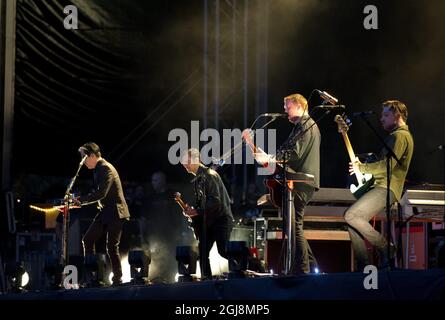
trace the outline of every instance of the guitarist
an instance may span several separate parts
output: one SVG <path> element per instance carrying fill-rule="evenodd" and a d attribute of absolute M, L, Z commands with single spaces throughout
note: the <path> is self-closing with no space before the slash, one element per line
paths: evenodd
<path fill-rule="evenodd" d="M 390 259 L 394 258 L 395 250 L 394 244 L 390 243 L 391 257 L 387 257 L 387 242 L 385 238 L 370 225 L 369 221 L 386 207 L 387 184 L 386 163 L 386 150 L 383 149 L 380 156 L 380 161 L 372 163 L 362 163 L 358 161 L 350 163 L 349 170 L 351 175 L 357 171 L 364 173 L 369 173 L 373 175 L 375 180 L 372 190 L 369 191 L 351 206 L 345 213 L 345 219 L 349 226 L 348 229 L 357 263 L 357 269 L 360 270 L 370 263 L 364 239 L 366 239 L 376 248 L 379 255 L 379 261 L 380 267 L 387 267 Z M 392 158 L 390 162 L 391 166 L 390 187 L 390 199 L 391 203 L 400 200 L 406 175 L 411 161 L 414 145 L 413 139 L 407 125 L 408 111 L 405 104 L 397 100 L 388 100 L 382 104 L 381 122 L 382 126 L 389 134 L 385 141 L 400 161 L 401 166 Z"/>
<path fill-rule="evenodd" d="M 315 190 L 319 188 L 320 147 L 321 139 L 320 130 L 308 113 L 308 106 L 306 98 L 299 94 L 293 94 L 284 98 L 284 110 L 288 116 L 288 120 L 295 125 L 287 140 L 280 147 L 275 158 L 258 148 L 254 155 L 257 162 L 265 166 L 272 161 L 277 161 L 288 160 L 288 167 L 295 172 L 303 172 L 314 176 L 314 187 L 296 184 L 294 186 L 294 205 L 296 226 L 295 230 L 296 242 L 296 257 L 295 270 L 290 270 L 294 274 L 309 273 L 311 270 L 310 265 L 316 265 L 316 260 L 308 243 L 304 236 L 303 229 L 303 225 L 304 211 L 305 207 L 312 197 Z M 303 135 L 301 133 L 308 129 Z"/>
<path fill-rule="evenodd" d="M 181 157 L 181 163 L 187 172 L 195 176 L 192 182 L 194 186 L 196 201 L 196 208 L 189 207 L 185 210 L 185 214 L 191 217 L 195 224 L 201 224 L 194 226 L 195 232 L 199 229 L 198 236 L 200 257 L 201 279 L 211 279 L 212 275 L 209 258 L 210 250 L 216 241 L 218 251 L 221 256 L 227 259 L 226 249 L 233 226 L 233 217 L 230 206 L 230 198 L 219 174 L 214 170 L 207 167 L 200 163 L 200 152 L 193 148 L 186 151 Z"/>

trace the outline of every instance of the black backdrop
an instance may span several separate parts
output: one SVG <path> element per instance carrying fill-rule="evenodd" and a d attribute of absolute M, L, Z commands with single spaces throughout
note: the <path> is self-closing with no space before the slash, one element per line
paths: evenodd
<path fill-rule="evenodd" d="M 203 1 L 148 1 L 142 0 L 46 1 L 17 0 L 17 32 L 16 93 L 13 164 L 15 178 L 24 173 L 69 176 L 74 172 L 79 160 L 77 149 L 80 144 L 92 140 L 101 145 L 105 156 L 116 164 L 124 178 L 130 180 L 147 180 L 154 170 L 163 169 L 178 179 L 187 178 L 183 169 L 168 164 L 167 153 L 171 143 L 167 141 L 168 131 L 174 128 L 189 128 L 191 120 L 200 120 L 202 115 Z M 444 1 L 374 1 L 379 13 L 379 30 L 363 29 L 364 9 L 369 1 L 275 0 L 269 2 L 268 31 L 268 111 L 282 112 L 282 97 L 297 91 L 307 96 L 315 88 L 324 89 L 338 96 L 349 112 L 372 110 L 379 112 L 381 102 L 388 99 L 400 99 L 406 103 L 410 112 L 408 121 L 416 143 L 413 161 L 408 179 L 413 182 L 443 183 L 442 153 L 427 153 L 443 142 L 444 130 L 441 98 L 445 91 L 445 37 L 442 19 L 445 9 Z M 320 124 L 322 135 L 321 185 L 327 187 L 344 187 L 346 182 L 347 154 L 332 117 L 328 115 Z M 379 151 L 378 141 L 360 119 L 354 119 L 350 137 L 357 153 Z M 75 4 L 79 10 L 79 30 L 63 29 L 63 6 Z M 234 106 L 225 122 L 228 128 L 241 127 L 242 107 Z M 280 130 L 279 137 L 286 135 L 290 127 L 285 121 L 278 120 L 275 126 Z M 252 80 L 249 85 L 249 101 L 254 102 L 255 86 Z M 249 7 L 252 16 L 260 2 L 250 0 Z M 255 53 L 253 49 L 249 51 L 249 58 L 254 62 Z M 249 110 L 249 122 L 253 121 L 255 115 Z M 311 106 L 321 102 L 314 97 Z M 370 118 L 377 127 L 378 118 Z"/>

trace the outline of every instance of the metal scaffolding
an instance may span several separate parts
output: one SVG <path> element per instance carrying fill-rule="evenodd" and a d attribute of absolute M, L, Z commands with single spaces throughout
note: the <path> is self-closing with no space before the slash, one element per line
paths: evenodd
<path fill-rule="evenodd" d="M 204 128 L 212 127 L 220 131 L 224 128 L 247 128 L 258 115 L 267 111 L 268 85 L 267 79 L 268 43 L 268 24 L 269 0 L 204 0 L 203 75 L 203 106 L 202 123 Z M 248 169 L 244 162 L 242 179 L 243 191 L 247 189 Z M 235 169 L 232 165 L 232 175 L 235 176 Z"/>
<path fill-rule="evenodd" d="M 3 129 L 2 134 L 2 155 L 1 159 L 2 167 L 2 174 L 1 178 L 2 188 L 2 194 L 11 188 L 11 165 L 12 143 L 12 138 L 14 111 L 14 92 L 15 74 L 14 70 L 15 62 L 15 28 L 16 6 L 16 0 L 0 0 L 0 60 L 0 73 L 1 77 L 0 84 L 0 92 Z"/>

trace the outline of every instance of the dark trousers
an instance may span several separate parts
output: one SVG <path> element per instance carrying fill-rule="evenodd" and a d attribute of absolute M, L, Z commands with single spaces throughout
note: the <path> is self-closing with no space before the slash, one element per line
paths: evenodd
<path fill-rule="evenodd" d="M 304 236 L 303 224 L 304 216 L 304 211 L 305 207 L 309 201 L 312 197 L 314 190 L 296 190 L 294 193 L 295 227 L 295 269 L 290 271 L 294 274 L 309 273 L 311 269 L 311 265 L 316 267 L 317 262 L 309 244 Z"/>
<path fill-rule="evenodd" d="M 379 253 L 384 254 L 387 246 L 387 240 L 377 231 L 373 228 L 369 221 L 386 207 L 387 188 L 376 187 L 365 194 L 350 207 L 345 213 L 344 219 L 348 224 L 348 230 L 357 264 L 357 269 L 362 271 L 365 266 L 370 264 L 368 253 L 364 239 L 368 240 L 378 251 Z M 390 203 L 392 204 L 395 198 L 392 192 L 390 192 Z"/>
<path fill-rule="evenodd" d="M 117 219 L 106 223 L 103 223 L 100 218 L 95 220 L 88 229 L 82 240 L 84 249 L 84 254 L 95 254 L 95 244 L 105 233 L 107 237 L 106 242 L 107 253 L 110 259 L 113 273 L 112 282 L 119 282 L 122 277 L 122 270 L 119 252 L 119 245 L 122 232 L 122 227 L 123 223 L 121 219 Z"/>
<path fill-rule="evenodd" d="M 233 223 L 231 218 L 223 216 L 219 218 L 206 228 L 205 232 L 201 236 L 199 243 L 201 277 L 211 277 L 212 273 L 210 264 L 209 255 L 211 248 L 216 241 L 218 252 L 224 258 L 228 259 L 227 252 L 227 245 L 229 241 L 231 232 L 233 227 Z"/>

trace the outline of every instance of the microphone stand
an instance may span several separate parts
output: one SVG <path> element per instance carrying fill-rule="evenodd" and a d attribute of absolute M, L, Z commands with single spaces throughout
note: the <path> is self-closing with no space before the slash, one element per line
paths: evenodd
<path fill-rule="evenodd" d="M 70 214 L 69 209 L 70 211 L 70 206 L 73 202 L 73 198 L 71 192 L 73 186 L 78 176 L 80 170 L 86 160 L 87 156 L 85 155 L 81 161 L 75 175 L 71 180 L 65 192 L 64 200 L 63 212 L 62 210 L 63 216 L 63 220 L 62 243 L 62 250 L 60 258 L 60 264 L 63 268 L 69 264 L 69 255 L 68 248 L 69 234 Z"/>
<path fill-rule="evenodd" d="M 215 159 L 214 165 L 211 167 L 215 170 L 217 170 L 220 168 L 225 164 L 227 159 L 237 150 L 242 146 L 243 146 L 243 141 L 241 138 L 241 141 L 230 150 L 220 157 L 220 159 Z M 258 128 L 256 129 L 262 129 L 266 127 L 271 123 L 278 119 L 280 117 L 275 116 L 265 124 Z M 259 115 L 255 120 L 250 128 L 252 131 L 255 124 L 260 118 L 264 116 L 265 115 Z"/>
<path fill-rule="evenodd" d="M 386 206 L 386 213 L 387 223 L 386 227 L 387 237 L 387 257 L 390 264 L 389 268 L 392 268 L 392 258 L 390 254 L 391 232 L 391 226 L 390 207 L 391 203 L 390 199 L 390 195 L 391 189 L 390 191 L 391 168 L 391 158 L 394 158 L 399 165 L 401 165 L 400 161 L 393 151 L 387 144 L 367 118 L 364 113 L 360 115 L 360 116 L 377 137 L 387 152 L 386 157 L 386 165 L 387 183 Z"/>

